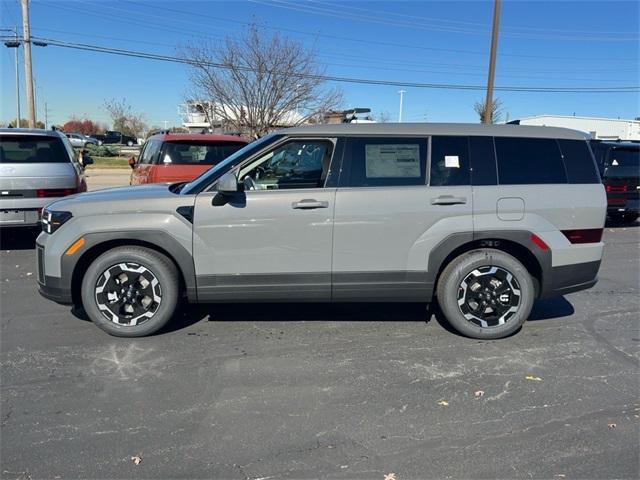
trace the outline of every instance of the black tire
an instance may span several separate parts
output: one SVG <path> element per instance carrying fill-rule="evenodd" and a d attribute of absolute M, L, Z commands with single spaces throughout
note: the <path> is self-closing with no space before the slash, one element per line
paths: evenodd
<path fill-rule="evenodd" d="M 480 339 L 496 339 L 506 337 L 517 331 L 527 319 L 531 311 L 535 295 L 535 288 L 531 276 L 523 264 L 507 253 L 493 249 L 480 249 L 462 254 L 450 262 L 441 273 L 437 287 L 437 299 L 443 314 L 454 329 L 465 336 Z"/>
<path fill-rule="evenodd" d="M 99 328 L 112 335 L 122 337 L 140 337 L 153 334 L 167 324 L 175 312 L 179 296 L 179 281 L 177 269 L 173 262 L 163 254 L 147 248 L 135 246 L 124 246 L 110 249 L 95 259 L 86 272 L 82 280 L 81 295 L 84 309 L 89 317 Z"/>

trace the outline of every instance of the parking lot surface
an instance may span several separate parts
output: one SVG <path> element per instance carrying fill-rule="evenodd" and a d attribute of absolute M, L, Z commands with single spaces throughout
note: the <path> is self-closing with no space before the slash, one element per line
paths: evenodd
<path fill-rule="evenodd" d="M 639 236 L 638 223 L 628 228 L 608 228 L 605 234 L 606 250 L 599 283 L 590 290 L 536 303 L 531 319 L 519 334 L 499 341 L 476 341 L 454 334 L 422 305 L 243 305 L 189 307 L 166 332 L 146 339 L 123 339 L 110 337 L 66 308 L 40 298 L 35 287 L 34 233 L 2 230 L 0 353 L 2 390 L 0 454 L 3 478 L 215 478 L 220 479 L 315 478 L 411 479 L 430 478 L 637 478 L 639 474 L 640 359 Z"/>

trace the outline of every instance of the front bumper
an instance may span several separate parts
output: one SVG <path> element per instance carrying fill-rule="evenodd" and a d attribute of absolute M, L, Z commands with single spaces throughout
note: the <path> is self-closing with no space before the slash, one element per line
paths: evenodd
<path fill-rule="evenodd" d="M 72 294 L 69 282 L 64 283 L 61 278 L 46 275 L 44 257 L 44 248 L 41 244 L 36 244 L 37 272 L 37 281 L 40 294 L 44 297 L 57 303 L 68 305 L 72 304 Z"/>

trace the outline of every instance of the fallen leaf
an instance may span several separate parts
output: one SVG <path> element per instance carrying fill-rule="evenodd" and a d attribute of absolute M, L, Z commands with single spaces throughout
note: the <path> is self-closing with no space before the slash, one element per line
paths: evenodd
<path fill-rule="evenodd" d="M 475 391 L 474 394 L 475 397 L 478 398 L 483 396 L 485 392 L 481 390 L 477 390 L 479 391 Z"/>
<path fill-rule="evenodd" d="M 141 457 L 137 455 L 131 457 L 132 462 L 136 465 L 139 465 L 142 461 L 142 457 Z"/>
<path fill-rule="evenodd" d="M 388 473 L 390 474 L 385 474 L 384 479 L 385 480 L 396 480 L 395 473 Z"/>
<path fill-rule="evenodd" d="M 443 406 L 448 406 L 449 404 L 450 403 L 444 400 L 442 400 L 438 402 L 438 405 Z"/>
<path fill-rule="evenodd" d="M 608 426 L 608 428 L 613 429 L 614 429 L 618 426 L 617 425 L 616 423 L 609 423 Z"/>
<path fill-rule="evenodd" d="M 542 380 L 541 377 L 534 375 L 528 375 L 524 378 L 531 381 L 540 381 Z"/>

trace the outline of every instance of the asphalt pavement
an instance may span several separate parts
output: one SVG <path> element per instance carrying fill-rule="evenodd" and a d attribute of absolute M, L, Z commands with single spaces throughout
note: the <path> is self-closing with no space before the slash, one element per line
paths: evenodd
<path fill-rule="evenodd" d="M 321 478 L 334 479 L 513 478 L 639 478 L 640 356 L 639 223 L 627 228 L 608 228 L 605 234 L 606 252 L 598 284 L 590 290 L 536 303 L 531 319 L 518 334 L 499 341 L 479 341 L 458 336 L 421 305 L 229 305 L 185 308 L 169 330 L 147 339 L 112 338 L 62 306 L 44 300 L 36 293 L 33 233 L 2 230 L 0 269 L 1 291 L 0 352 L 0 459 L 3 478 L 192 478 L 240 479 Z"/>

